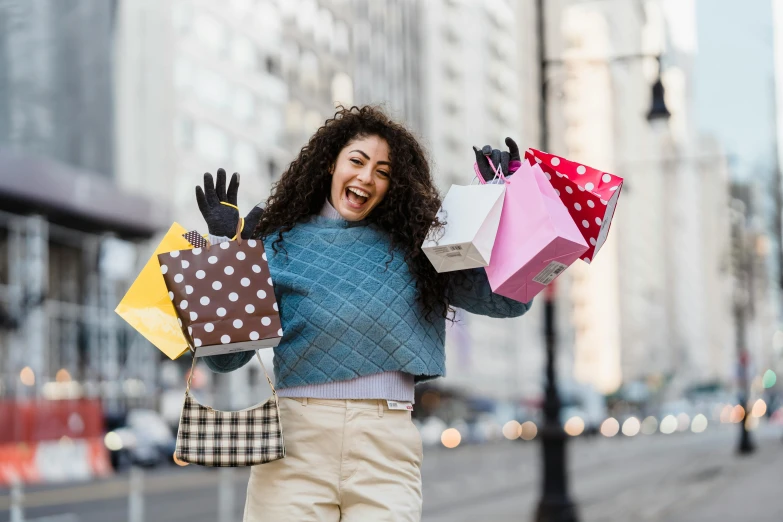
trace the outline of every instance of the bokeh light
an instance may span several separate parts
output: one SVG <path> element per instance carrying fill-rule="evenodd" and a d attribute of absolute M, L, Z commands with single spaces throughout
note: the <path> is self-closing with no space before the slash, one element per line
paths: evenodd
<path fill-rule="evenodd" d="M 666 435 L 671 434 L 675 432 L 678 426 L 678 421 L 676 417 L 672 415 L 667 415 L 661 420 L 660 427 L 660 432 Z"/>
<path fill-rule="evenodd" d="M 613 437 L 618 434 L 620 428 L 620 424 L 615 418 L 611 417 L 604 421 L 601 425 L 600 430 L 601 434 L 607 437 Z"/>
<path fill-rule="evenodd" d="M 637 435 L 640 431 L 641 427 L 640 421 L 635 417 L 630 417 L 623 422 L 622 429 L 622 433 L 626 436 L 632 437 Z"/>
<path fill-rule="evenodd" d="M 518 421 L 514 420 L 510 420 L 502 427 L 502 432 L 505 438 L 509 440 L 515 440 L 520 437 L 521 431 L 521 427 Z"/>
<path fill-rule="evenodd" d="M 694 418 L 691 424 L 691 431 L 694 433 L 701 433 L 705 431 L 708 425 L 708 420 L 706 416 L 702 414 L 697 414 Z"/>
<path fill-rule="evenodd" d="M 71 378 L 70 374 L 66 369 L 62 368 L 63 369 L 58 370 L 55 377 L 56 382 L 70 382 Z"/>
<path fill-rule="evenodd" d="M 752 431 L 759 427 L 759 418 L 751 415 L 745 419 L 745 425 L 747 429 L 747 430 Z"/>
<path fill-rule="evenodd" d="M 27 386 L 31 386 L 35 385 L 35 375 L 32 369 L 28 365 L 21 370 L 20 375 L 20 379 L 23 385 Z"/>
<path fill-rule="evenodd" d="M 758 399 L 754 404 L 751 411 L 751 415 L 754 417 L 759 418 L 764 416 L 767 410 L 767 406 L 766 402 L 762 399 Z"/>
<path fill-rule="evenodd" d="M 574 416 L 567 420 L 564 426 L 564 430 L 568 435 L 573 436 L 579 436 L 584 432 L 585 426 L 584 420 L 578 416 Z"/>
<path fill-rule="evenodd" d="M 732 410 L 730 418 L 730 421 L 735 424 L 741 422 L 745 417 L 745 409 L 740 405 L 736 405 Z"/>
<path fill-rule="evenodd" d="M 441 436 L 441 441 L 443 445 L 447 448 L 451 449 L 455 448 L 460 444 L 461 440 L 461 434 L 457 429 L 453 428 L 449 428 L 444 430 Z"/>
<path fill-rule="evenodd" d="M 111 431 L 105 434 L 104 443 L 107 449 L 111 451 L 118 451 L 123 448 L 123 444 L 121 439 L 119 435 L 113 431 Z"/>
<path fill-rule="evenodd" d="M 721 409 L 720 420 L 721 423 L 731 423 L 733 409 L 731 405 L 726 405 Z"/>
<path fill-rule="evenodd" d="M 649 416 L 644 419 L 641 425 L 641 432 L 646 435 L 651 435 L 657 432 L 658 427 L 658 423 L 657 419 L 653 416 Z"/>
<path fill-rule="evenodd" d="M 681 413 L 677 415 L 677 431 L 683 432 L 688 430 L 691 420 L 689 415 L 685 413 Z"/>
<path fill-rule="evenodd" d="M 521 426 L 521 439 L 528 441 L 532 440 L 536 437 L 537 433 L 537 427 L 535 423 L 531 421 L 525 421 Z"/>
<path fill-rule="evenodd" d="M 772 369 L 768 369 L 764 374 L 762 379 L 762 383 L 765 388 L 769 388 L 773 387 L 776 383 L 776 374 Z"/>

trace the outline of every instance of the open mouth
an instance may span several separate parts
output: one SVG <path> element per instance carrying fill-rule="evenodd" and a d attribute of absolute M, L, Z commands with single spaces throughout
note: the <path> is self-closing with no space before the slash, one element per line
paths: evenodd
<path fill-rule="evenodd" d="M 360 189 L 353 187 L 349 187 L 345 189 L 345 199 L 349 206 L 355 209 L 361 209 L 367 202 L 369 200 L 370 194 Z"/>

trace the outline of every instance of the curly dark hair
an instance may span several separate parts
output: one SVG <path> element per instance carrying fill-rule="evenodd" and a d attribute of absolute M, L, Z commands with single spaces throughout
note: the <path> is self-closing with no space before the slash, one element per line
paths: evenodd
<path fill-rule="evenodd" d="M 278 238 L 272 243 L 276 253 L 283 240 L 283 235 L 299 223 L 319 213 L 330 190 L 332 178 L 330 173 L 341 150 L 353 140 L 376 135 L 388 142 L 391 168 L 388 192 L 382 202 L 366 217 L 367 221 L 387 233 L 391 240 L 390 250 L 398 249 L 404 252 L 406 262 L 416 282 L 419 302 L 428 321 L 433 313 L 448 319 L 451 310 L 447 293 L 449 274 L 438 274 L 420 248 L 432 227 L 437 234 L 444 225 L 437 216 L 441 200 L 432 179 L 427 155 L 413 134 L 402 125 L 391 120 L 381 108 L 375 106 L 351 107 L 338 106 L 336 113 L 317 130 L 273 187 L 264 212 L 253 234 L 254 237 L 265 238 L 277 232 Z"/>

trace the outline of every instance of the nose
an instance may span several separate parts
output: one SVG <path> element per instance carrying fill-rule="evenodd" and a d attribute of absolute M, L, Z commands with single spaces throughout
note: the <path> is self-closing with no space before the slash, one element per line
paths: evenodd
<path fill-rule="evenodd" d="M 366 165 L 359 173 L 357 176 L 357 180 L 366 185 L 371 185 L 373 181 L 372 171 L 370 165 Z"/>

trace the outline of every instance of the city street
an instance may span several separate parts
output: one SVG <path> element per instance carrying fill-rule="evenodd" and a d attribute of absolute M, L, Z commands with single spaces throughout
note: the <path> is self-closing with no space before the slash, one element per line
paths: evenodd
<path fill-rule="evenodd" d="M 733 451 L 737 433 L 736 426 L 713 426 L 704 433 L 587 439 L 577 439 L 571 446 L 572 489 L 583 521 L 629 521 L 693 522 L 752 520 L 756 522 L 778 522 L 783 519 L 783 498 L 780 494 L 780 471 L 783 467 L 783 445 L 779 428 L 764 427 L 755 433 L 758 451 L 747 458 L 736 457 Z M 497 522 L 531 520 L 538 494 L 538 444 L 534 442 L 504 442 L 489 445 L 459 447 L 453 450 L 431 449 L 425 452 L 424 475 L 424 522 L 488 521 Z M 128 474 L 97 483 L 33 488 L 25 492 L 27 522 L 99 522 L 128 520 Z M 210 522 L 218 520 L 218 493 L 221 471 L 191 468 L 148 472 L 145 476 L 145 520 L 151 522 Z M 247 472 L 236 469 L 233 478 L 233 521 L 241 518 Z M 0 522 L 9 521 L 10 492 L 0 493 Z"/>

